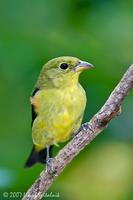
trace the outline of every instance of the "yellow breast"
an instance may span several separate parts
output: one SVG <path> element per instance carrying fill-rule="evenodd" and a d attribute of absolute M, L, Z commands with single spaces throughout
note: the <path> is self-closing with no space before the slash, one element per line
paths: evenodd
<path fill-rule="evenodd" d="M 71 134 L 75 131 L 80 127 L 86 103 L 86 97 L 85 93 L 83 89 L 80 85 L 76 85 L 76 86 L 65 89 L 66 90 L 60 89 L 55 89 L 43 90 L 39 92 L 35 98 L 38 106 L 36 108 L 37 113 L 37 117 L 33 124 L 32 130 L 33 140 L 34 144 L 39 145 L 44 147 L 47 145 L 57 144 L 58 143 L 63 142 L 70 138 Z"/>

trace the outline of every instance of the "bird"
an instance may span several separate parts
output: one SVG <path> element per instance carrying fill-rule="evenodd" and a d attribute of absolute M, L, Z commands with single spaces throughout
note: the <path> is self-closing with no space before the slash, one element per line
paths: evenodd
<path fill-rule="evenodd" d="M 52 158 L 52 150 L 53 146 L 59 146 L 59 144 L 68 141 L 72 136 L 80 128 L 82 121 L 86 105 L 87 100 L 85 91 L 79 82 L 79 75 L 85 70 L 92 68 L 93 66 L 90 62 L 83 61 L 76 57 L 68 56 L 63 56 L 54 58 L 46 63 L 42 68 L 40 74 L 32 92 L 30 99 L 32 114 L 32 133 L 33 147 L 31 152 L 25 164 L 25 167 L 30 167 L 37 163 L 47 164 L 50 158 Z"/>

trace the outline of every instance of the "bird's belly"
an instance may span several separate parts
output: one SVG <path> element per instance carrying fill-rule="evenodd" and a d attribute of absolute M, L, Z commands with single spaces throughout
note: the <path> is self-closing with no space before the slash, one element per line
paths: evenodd
<path fill-rule="evenodd" d="M 63 142 L 69 139 L 72 133 L 78 129 L 80 127 L 84 110 L 85 108 L 86 100 L 85 96 L 79 93 L 76 97 L 71 95 L 70 97 L 65 94 L 63 98 L 59 98 L 59 94 L 57 99 L 56 97 L 52 102 L 47 103 L 43 106 L 43 110 L 41 107 L 41 111 L 36 119 L 33 124 L 32 131 L 32 133 L 33 141 L 35 145 L 44 147 L 48 145 L 57 144 L 61 142 Z"/>
<path fill-rule="evenodd" d="M 54 119 L 51 127 L 51 132 L 53 133 L 52 135 L 53 139 L 54 137 L 55 143 L 63 142 L 69 139 L 71 135 L 75 130 L 79 128 L 78 123 L 80 117 L 80 113 L 74 112 L 75 111 L 71 112 L 70 112 L 66 110 L 62 111 L 64 112 L 59 113 L 55 120 Z"/>

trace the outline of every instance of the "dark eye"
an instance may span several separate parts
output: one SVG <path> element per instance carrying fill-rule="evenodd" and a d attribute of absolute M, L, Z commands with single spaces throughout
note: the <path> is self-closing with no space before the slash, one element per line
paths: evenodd
<path fill-rule="evenodd" d="M 68 68 L 68 64 L 66 63 L 62 63 L 60 66 L 60 68 L 64 70 Z"/>

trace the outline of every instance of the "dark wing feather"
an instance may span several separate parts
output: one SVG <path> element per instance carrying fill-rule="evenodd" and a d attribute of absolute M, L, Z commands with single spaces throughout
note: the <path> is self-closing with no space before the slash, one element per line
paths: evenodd
<path fill-rule="evenodd" d="M 31 104 L 32 108 L 31 106 L 32 116 L 32 118 L 31 127 L 34 121 L 37 116 L 37 113 L 35 111 L 34 106 L 35 105 Z M 32 93 L 31 97 L 34 97 L 35 95 L 39 90 L 39 88 L 35 88 Z"/>

